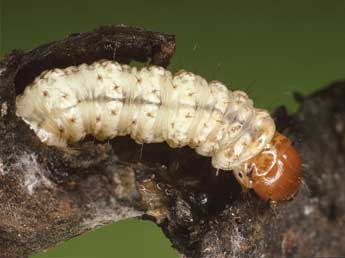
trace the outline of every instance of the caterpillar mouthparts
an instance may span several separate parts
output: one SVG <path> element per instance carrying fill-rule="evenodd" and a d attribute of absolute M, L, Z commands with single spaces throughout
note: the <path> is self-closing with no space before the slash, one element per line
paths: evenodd
<path fill-rule="evenodd" d="M 100 140 L 110 139 L 122 135 L 129 135 L 138 143 L 156 143 L 165 141 L 172 148 L 187 146 L 195 149 L 198 154 L 212 157 L 212 164 L 216 169 L 231 170 L 244 188 L 252 188 L 262 198 L 266 200 L 279 201 L 289 199 L 297 192 L 301 175 L 299 155 L 287 138 L 276 132 L 274 121 L 267 111 L 253 107 L 253 103 L 243 91 L 231 91 L 219 81 L 208 82 L 200 76 L 184 71 L 173 74 L 162 67 L 152 66 L 140 69 L 108 60 L 101 60 L 93 63 L 42 72 L 16 99 L 17 115 L 30 125 L 42 142 L 52 146 L 65 147 L 71 143 L 81 141 L 88 133 Z"/>

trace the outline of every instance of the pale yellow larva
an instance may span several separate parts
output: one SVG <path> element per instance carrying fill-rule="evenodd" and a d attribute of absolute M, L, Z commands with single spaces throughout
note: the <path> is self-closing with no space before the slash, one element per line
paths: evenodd
<path fill-rule="evenodd" d="M 230 170 L 260 152 L 266 144 L 270 142 L 275 132 L 274 122 L 267 111 L 253 108 L 253 103 L 243 91 L 229 91 L 225 85 L 217 81 L 208 82 L 200 76 L 185 71 L 181 71 L 174 75 L 162 67 L 151 66 L 140 69 L 112 61 L 102 60 L 89 65 L 71 66 L 64 69 L 55 69 L 43 72 L 32 84 L 27 87 L 22 95 L 17 97 L 17 115 L 23 118 L 35 131 L 42 141 L 50 145 L 65 146 L 69 143 L 81 141 L 88 133 L 101 140 L 115 137 L 119 135 L 130 135 L 137 143 L 150 143 L 166 141 L 171 147 L 182 147 L 187 145 L 196 149 L 197 153 L 206 156 L 212 156 L 212 163 L 215 168 Z"/>
<path fill-rule="evenodd" d="M 208 82 L 201 77 L 190 72 L 181 71 L 173 75 L 167 70 L 161 67 L 152 66 L 139 69 L 126 65 L 122 65 L 114 61 L 101 60 L 89 65 L 83 64 L 62 69 L 53 69 L 42 73 L 26 88 L 23 94 L 17 97 L 17 115 L 30 125 L 42 141 L 49 145 L 65 147 L 70 143 L 81 141 L 88 133 L 101 140 L 113 138 L 120 135 L 130 135 L 137 143 L 156 143 L 166 141 L 172 148 L 187 146 L 194 148 L 200 155 L 212 157 L 212 164 L 216 169 L 234 170 L 237 177 L 244 186 L 251 187 L 252 181 L 243 179 L 243 163 L 254 157 L 268 147 L 275 133 L 275 123 L 267 111 L 253 107 L 253 103 L 243 91 L 229 91 L 225 85 L 218 81 Z"/>

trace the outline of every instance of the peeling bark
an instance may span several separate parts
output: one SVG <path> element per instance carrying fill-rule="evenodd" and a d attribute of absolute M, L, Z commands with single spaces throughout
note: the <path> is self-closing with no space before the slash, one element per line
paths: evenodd
<path fill-rule="evenodd" d="M 127 137 L 119 137 L 106 143 L 87 138 L 69 149 L 60 149 L 43 145 L 24 122 L 15 116 L 15 98 L 34 77 L 46 69 L 88 63 L 101 59 L 114 59 L 122 63 L 128 63 L 132 60 L 167 66 L 175 50 L 174 36 L 151 32 L 142 29 L 124 26 L 107 26 L 88 33 L 74 34 L 65 39 L 47 44 L 28 52 L 14 51 L 0 62 L 0 257 L 25 257 L 94 228 L 121 219 L 138 216 L 155 221 L 183 257 L 310 257 L 345 256 L 345 214 L 345 152 L 345 82 L 337 82 L 307 97 L 299 97 L 302 106 L 296 114 L 288 115 L 283 107 L 276 109 L 275 116 L 278 128 L 293 140 L 302 157 L 303 163 L 303 184 L 298 194 L 292 201 L 271 205 L 259 199 L 251 192 L 244 194 L 232 175 L 224 172 L 217 176 L 208 159 L 197 155 L 189 148 L 171 149 L 165 144 L 145 144 L 141 155 L 141 147 Z"/>

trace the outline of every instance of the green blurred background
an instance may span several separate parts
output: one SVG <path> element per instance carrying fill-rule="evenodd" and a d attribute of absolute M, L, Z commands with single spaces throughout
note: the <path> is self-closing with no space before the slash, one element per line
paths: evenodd
<path fill-rule="evenodd" d="M 151 1 L 61 0 L 57 1 L 39 0 L 0 0 L 0 56 L 16 48 L 29 49 L 47 42 L 65 37 L 68 33 L 88 31 L 100 25 L 121 23 L 145 27 L 152 30 L 175 34 L 177 38 L 177 51 L 170 68 L 174 70 L 181 68 L 195 72 L 209 79 L 217 79 L 225 82 L 233 88 L 246 90 L 259 106 L 271 109 L 277 105 L 284 104 L 293 112 L 298 107 L 292 98 L 292 92 L 297 91 L 307 94 L 331 82 L 345 77 L 345 0 L 311 1 L 189 1 Z M 159 229 L 152 223 L 132 219 L 119 222 L 73 239 L 34 257 L 73 257 L 172 258 L 177 256 Z"/>

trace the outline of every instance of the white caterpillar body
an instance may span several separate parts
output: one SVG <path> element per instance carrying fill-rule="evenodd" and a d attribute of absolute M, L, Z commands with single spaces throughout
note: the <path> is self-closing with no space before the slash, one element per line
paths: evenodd
<path fill-rule="evenodd" d="M 254 108 L 253 103 L 243 91 L 229 91 L 225 85 L 217 81 L 208 82 L 200 76 L 185 71 L 181 71 L 174 75 L 164 68 L 153 66 L 140 69 L 108 60 L 102 60 L 89 65 L 85 64 L 46 71 L 36 78 L 33 83 L 26 88 L 24 93 L 17 97 L 17 115 L 23 118 L 33 129 L 42 141 L 49 145 L 66 146 L 70 143 L 81 141 L 88 133 L 101 140 L 113 138 L 119 135 L 130 135 L 137 143 L 156 143 L 165 141 L 173 148 L 187 146 L 195 148 L 197 153 L 206 156 L 211 156 L 213 166 L 218 169 L 232 170 L 239 166 L 242 162 L 251 158 L 263 150 L 270 142 L 275 132 L 275 124 L 268 112 L 264 110 Z"/>

